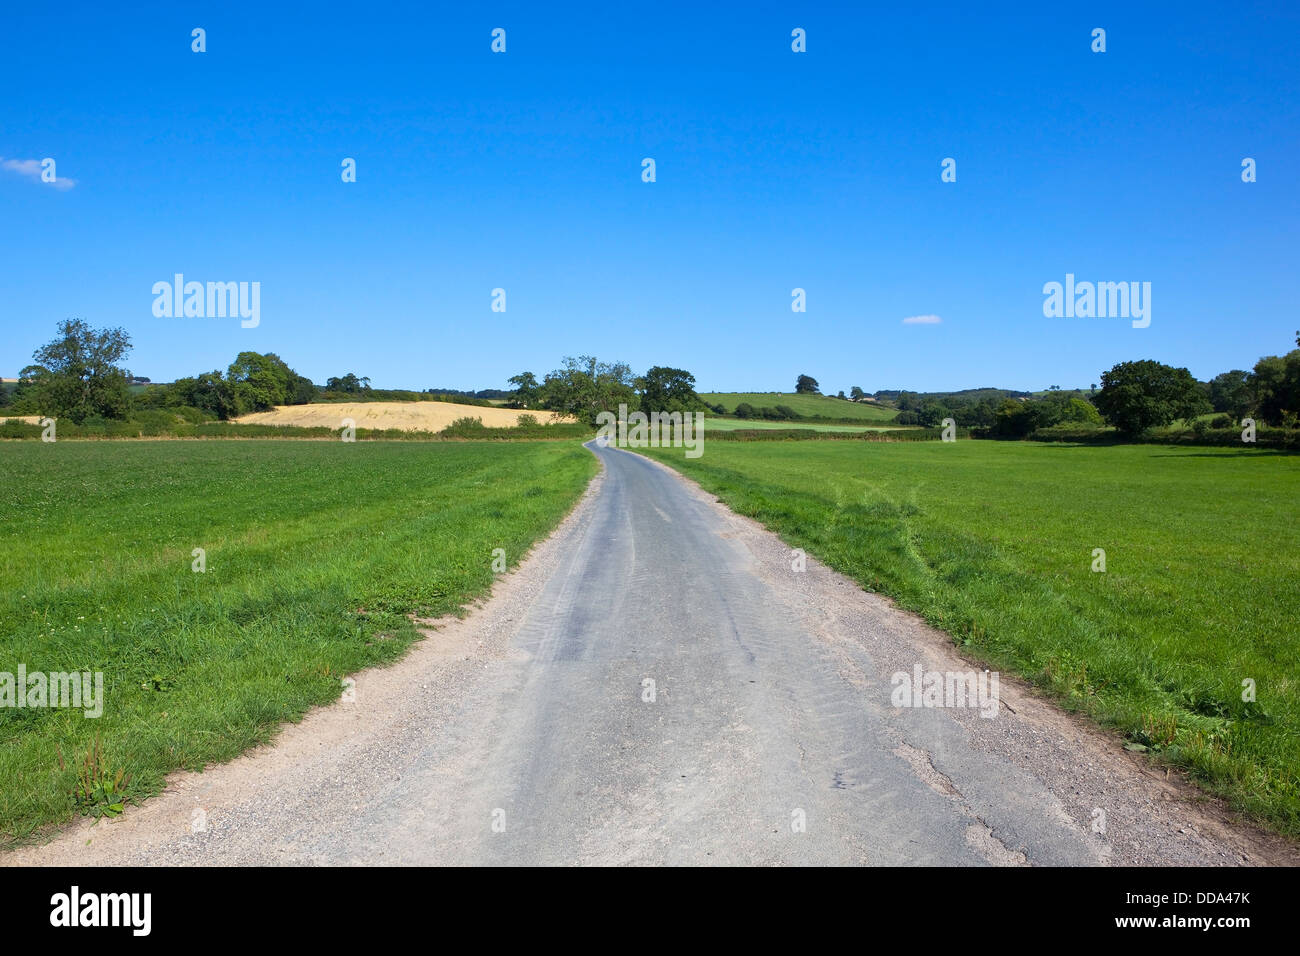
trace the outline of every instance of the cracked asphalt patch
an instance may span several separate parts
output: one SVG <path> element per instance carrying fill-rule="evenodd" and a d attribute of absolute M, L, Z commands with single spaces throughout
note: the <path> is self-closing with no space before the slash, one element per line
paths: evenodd
<path fill-rule="evenodd" d="M 396 665 L 356 675 L 355 701 L 318 709 L 258 750 L 201 774 L 174 774 L 165 793 L 111 821 L 78 825 L 3 858 L 7 865 L 213 864 L 848 864 L 1043 865 L 1296 863 L 1292 844 L 1238 822 L 1215 801 L 1123 751 L 1115 738 L 1053 707 L 1004 674 L 997 717 L 983 719 L 978 708 L 897 708 L 890 699 L 894 671 L 973 671 L 947 637 L 812 559 L 796 574 L 787 545 L 666 467 L 625 451 L 590 446 L 605 468 L 562 526 L 465 618 L 431 622 L 425 639 Z"/>

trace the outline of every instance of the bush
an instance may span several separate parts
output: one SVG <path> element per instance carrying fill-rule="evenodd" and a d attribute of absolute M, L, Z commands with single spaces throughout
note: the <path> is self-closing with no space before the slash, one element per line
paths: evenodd
<path fill-rule="evenodd" d="M 139 409 L 131 416 L 130 421 L 142 427 L 161 428 L 176 424 L 179 417 L 170 410 L 164 409 Z"/>
<path fill-rule="evenodd" d="M 539 420 L 533 415 L 529 414 L 519 415 L 516 421 L 516 427 L 521 428 L 534 428 L 539 427 Z"/>
<path fill-rule="evenodd" d="M 753 405 L 744 401 L 736 406 L 735 413 L 735 417 L 743 419 L 750 419 L 756 417 L 757 413 Z"/>
<path fill-rule="evenodd" d="M 446 437 L 457 437 L 470 438 L 483 435 L 485 428 L 481 418 L 471 417 L 463 417 L 455 420 L 437 434 Z"/>
<path fill-rule="evenodd" d="M 1079 398 L 1070 398 L 1062 408 L 1061 422 L 1101 425 L 1103 421 L 1101 414 L 1092 403 Z"/>
<path fill-rule="evenodd" d="M 0 415 L 0 438 L 10 438 L 14 439 L 29 438 L 38 438 L 42 432 L 40 425 L 27 423 L 16 419 L 5 419 Z"/>
<path fill-rule="evenodd" d="M 203 410 L 192 406 L 182 405 L 171 409 L 180 419 L 189 424 L 200 424 L 206 421 L 213 420 L 214 416 Z"/>

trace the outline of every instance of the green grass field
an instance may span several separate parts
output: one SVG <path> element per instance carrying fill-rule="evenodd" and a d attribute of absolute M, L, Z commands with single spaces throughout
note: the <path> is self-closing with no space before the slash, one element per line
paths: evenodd
<path fill-rule="evenodd" d="M 1252 449 L 1177 448 L 1154 445 L 1098 447 L 972 441 L 901 444 L 813 442 L 709 445 L 701 459 L 686 460 L 679 449 L 647 452 L 700 482 L 735 510 L 754 518 L 870 589 L 887 593 L 954 636 L 971 654 L 999 668 L 1024 674 L 1068 704 L 1118 728 L 1131 742 L 1181 766 L 1232 803 L 1293 835 L 1300 835 L 1300 519 L 1300 457 Z M 1105 549 L 1106 573 L 1093 573 L 1094 548 Z M 1257 701 L 1242 701 L 1245 680 L 1255 683 Z"/>
<path fill-rule="evenodd" d="M 731 431 L 752 429 L 771 430 L 780 430 L 792 428 L 822 432 L 847 433 L 859 433 L 865 431 L 878 431 L 891 430 L 894 426 L 884 424 L 868 425 L 839 425 L 818 423 L 728 419 L 708 416 L 705 421 L 705 431 Z"/>
<path fill-rule="evenodd" d="M 411 443 L 138 441 L 114 442 L 3 443 L 0 450 L 0 671 L 103 671 L 105 704 L 101 718 L 86 718 L 81 710 L 0 708 L 0 845 L 75 814 L 76 766 L 99 736 L 108 770 L 131 774 L 127 794 L 138 797 L 158 791 L 168 771 L 224 760 L 271 736 L 278 724 L 339 696 L 343 675 L 396 659 L 418 635 L 408 614 L 435 616 L 455 610 L 490 587 L 492 550 L 503 547 L 510 567 L 570 509 L 598 466 L 577 443 Z M 206 572 L 192 571 L 194 548 L 206 549 Z"/>
<path fill-rule="evenodd" d="M 829 396 L 789 393 L 700 393 L 700 397 L 711 404 L 722 404 L 732 413 L 738 404 L 748 402 L 756 408 L 786 405 L 802 416 L 861 420 L 865 422 L 888 422 L 896 416 L 897 409 L 837 399 Z"/>

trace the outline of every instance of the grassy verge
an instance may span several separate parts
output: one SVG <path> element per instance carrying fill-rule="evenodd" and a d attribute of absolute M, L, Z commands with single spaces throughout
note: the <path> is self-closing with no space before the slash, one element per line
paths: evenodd
<path fill-rule="evenodd" d="M 1096 447 L 1002 442 L 812 442 L 712 443 L 700 459 L 683 459 L 681 449 L 644 451 L 689 475 L 737 511 L 755 519 L 870 589 L 886 593 L 946 631 L 978 658 L 1029 677 L 1063 702 L 1121 730 L 1131 749 L 1145 749 L 1184 768 L 1235 806 L 1300 837 L 1300 631 L 1300 520 L 1300 457 L 1261 449 L 1198 449 L 1151 445 Z M 1106 573 L 1092 571 L 1097 547 L 1105 550 Z M 1244 700 L 1243 681 L 1253 681 L 1257 700 Z"/>
<path fill-rule="evenodd" d="M 234 445 L 214 442 L 132 442 L 10 443 L 0 452 L 0 672 L 103 671 L 105 704 L 97 720 L 72 709 L 0 707 L 0 845 L 79 812 L 110 813 L 117 799 L 104 787 L 77 801 L 77 767 L 99 739 L 109 781 L 122 769 L 127 797 L 156 793 L 169 771 L 224 760 L 272 736 L 278 724 L 339 696 L 341 676 L 397 658 L 418 635 L 408 616 L 450 613 L 490 587 L 492 550 L 501 547 L 511 566 L 569 510 L 598 466 L 576 443 L 373 443 L 249 441 Z M 196 547 L 206 550 L 204 573 L 193 571 Z"/>

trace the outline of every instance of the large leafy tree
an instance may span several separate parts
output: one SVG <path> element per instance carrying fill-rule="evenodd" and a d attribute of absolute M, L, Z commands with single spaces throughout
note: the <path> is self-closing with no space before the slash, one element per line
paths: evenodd
<path fill-rule="evenodd" d="M 1209 383 L 1209 399 L 1215 411 L 1229 414 L 1236 418 L 1244 417 L 1252 411 L 1255 405 L 1254 384 L 1251 373 L 1243 370 L 1233 370 L 1216 375 Z"/>
<path fill-rule="evenodd" d="M 1168 424 L 1178 419 L 1189 419 L 1209 409 L 1209 404 L 1195 379 L 1187 368 L 1176 368 L 1150 360 L 1119 363 L 1101 376 L 1102 388 L 1093 401 L 1105 419 L 1125 434 L 1136 435 L 1154 427 Z"/>
<path fill-rule="evenodd" d="M 1059 421 L 1060 407 L 1058 403 L 1044 401 L 1020 400 L 1013 398 L 1004 398 L 994 413 L 993 429 L 995 434 L 1007 438 L 1023 438 L 1038 428 L 1047 427 Z"/>
<path fill-rule="evenodd" d="M 819 394 L 819 384 L 815 378 L 805 374 L 800 374 L 797 379 L 795 391 L 802 394 Z"/>
<path fill-rule="evenodd" d="M 265 410 L 278 405 L 301 404 L 311 401 L 315 396 L 316 388 L 309 380 L 295 372 L 275 353 L 263 354 L 247 351 L 240 353 L 227 370 L 226 380 L 232 390 L 239 413 Z"/>
<path fill-rule="evenodd" d="M 583 421 L 595 424 L 596 416 L 603 411 L 617 411 L 620 404 L 626 404 L 631 410 L 639 407 L 630 366 L 624 363 L 604 363 L 592 356 L 581 356 L 577 358 L 565 357 L 563 367 L 547 374 L 541 387 L 541 402 L 543 407 L 577 417 Z"/>
<path fill-rule="evenodd" d="M 265 410 L 285 403 L 285 382 L 272 357 L 251 351 L 240 353 L 228 368 L 226 378 L 233 390 L 240 413 Z"/>
<path fill-rule="evenodd" d="M 236 399 L 234 387 L 225 378 L 220 370 L 213 371 L 177 380 L 171 387 L 177 396 L 179 403 L 203 410 L 223 420 L 235 417 L 241 412 Z"/>
<path fill-rule="evenodd" d="M 60 322 L 57 337 L 33 353 L 35 364 L 22 369 L 21 377 L 29 382 L 30 393 L 40 414 L 68 418 L 80 424 L 90 417 L 125 419 L 130 409 L 130 372 L 119 366 L 131 348 L 129 336 L 121 328 L 93 329 L 82 319 Z"/>
<path fill-rule="evenodd" d="M 510 401 L 515 407 L 524 408 L 531 408 L 536 406 L 539 400 L 540 386 L 533 372 L 524 371 L 508 379 L 508 383 L 515 386 L 510 396 Z"/>
<path fill-rule="evenodd" d="M 704 404 L 695 391 L 695 377 L 690 373 L 681 369 L 655 366 L 648 370 L 637 382 L 641 395 L 641 408 L 648 412 L 686 412 L 704 409 Z"/>
<path fill-rule="evenodd" d="M 1280 424 L 1292 417 L 1300 415 L 1300 349 L 1296 349 L 1283 356 L 1264 356 L 1255 366 L 1251 380 L 1257 402 L 1258 414 L 1263 420 L 1272 424 Z"/>

